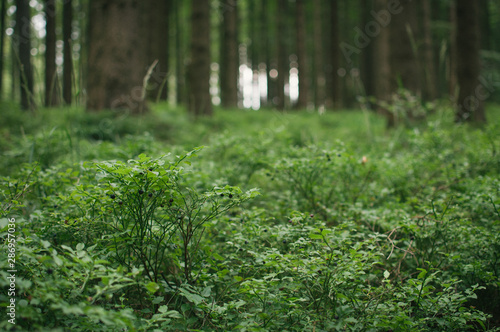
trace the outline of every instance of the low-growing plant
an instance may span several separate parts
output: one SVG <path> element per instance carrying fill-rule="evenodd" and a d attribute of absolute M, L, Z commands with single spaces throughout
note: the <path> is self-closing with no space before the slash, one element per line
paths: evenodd
<path fill-rule="evenodd" d="M 364 196 L 373 178 L 373 165 L 369 162 L 366 156 L 355 157 L 352 153 L 341 147 L 337 149 L 322 150 L 316 147 L 291 149 L 291 155 L 281 160 L 275 164 L 273 176 L 284 184 L 284 188 L 297 203 L 288 207 L 292 210 L 308 211 L 319 214 L 325 219 L 331 219 L 335 217 L 335 221 L 341 219 L 344 208 L 355 203 Z"/>
<path fill-rule="evenodd" d="M 186 185 L 184 164 L 190 164 L 189 160 L 200 149 L 196 149 L 186 154 L 178 157 L 172 162 L 167 162 L 164 157 L 155 159 L 141 154 L 137 160 L 126 162 L 106 162 L 86 165 L 100 170 L 97 174 L 99 182 L 95 185 L 80 185 L 69 198 L 80 204 L 88 219 L 105 225 L 105 232 L 101 238 L 104 246 L 113 254 L 113 258 L 118 263 L 129 268 L 141 266 L 150 280 L 156 282 L 162 280 L 168 284 L 174 279 L 177 286 L 183 283 L 193 283 L 197 277 L 194 271 L 202 259 L 201 240 L 206 227 L 213 227 L 217 222 L 217 218 L 233 207 L 256 196 L 258 191 L 253 190 L 243 193 L 239 188 L 226 185 L 222 187 L 215 186 L 209 190 L 201 193 Z M 178 276 L 177 270 L 182 270 L 182 278 Z"/>
<path fill-rule="evenodd" d="M 17 218 L 15 249 L 16 255 L 15 296 L 7 297 L 8 291 L 3 291 L 0 297 L 0 302 L 5 308 L 12 298 L 15 298 L 15 325 L 4 319 L 0 322 L 0 329 L 7 331 L 20 329 L 34 331 L 42 330 L 61 331 L 70 329 L 77 331 L 112 331 L 117 329 L 127 329 L 134 330 L 134 325 L 137 318 L 131 308 L 113 306 L 113 297 L 129 287 L 141 287 L 145 289 L 147 285 L 139 278 L 141 269 L 126 270 L 122 268 L 115 268 L 96 251 L 95 246 L 87 248 L 81 243 L 74 248 L 63 246 L 57 250 L 48 241 L 42 240 L 29 232 L 29 225 Z M 8 271 L 12 269 L 11 260 L 7 261 L 7 255 L 2 255 L 0 261 L 1 270 L 0 286 L 3 290 L 8 289 L 11 280 Z M 3 231 L 6 227 L 6 219 L 0 219 L 0 226 Z M 2 242 L 6 241 L 2 235 Z"/>

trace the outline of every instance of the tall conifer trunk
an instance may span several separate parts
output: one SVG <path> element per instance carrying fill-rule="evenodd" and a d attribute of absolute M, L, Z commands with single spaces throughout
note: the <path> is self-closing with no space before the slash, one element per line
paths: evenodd
<path fill-rule="evenodd" d="M 482 85 L 479 80 L 480 70 L 480 62 L 479 51 L 480 47 L 479 18 L 479 6 L 477 1 L 463 0 L 456 0 L 456 6 L 457 20 L 456 24 L 457 32 L 457 76 L 459 88 L 459 92 L 456 109 L 456 121 L 461 122 L 465 121 L 469 122 L 484 123 L 486 119 L 483 100 L 484 101 L 489 94 L 486 87 Z"/>
<path fill-rule="evenodd" d="M 390 31 L 389 26 L 381 27 L 379 35 L 374 38 L 373 56 L 374 66 L 374 72 L 372 85 L 374 89 L 374 94 L 377 100 L 380 102 L 388 101 L 390 99 L 391 89 L 391 77 L 390 54 L 391 51 L 390 46 Z M 377 111 L 385 116 L 387 120 L 387 127 L 393 127 L 395 124 L 395 120 L 394 115 L 385 108 L 378 106 Z M 387 8 L 388 0 L 375 0 L 375 11 L 378 12 Z"/>
<path fill-rule="evenodd" d="M 46 35 L 46 39 L 45 43 L 46 47 L 45 54 L 45 106 L 48 107 L 58 105 L 59 101 L 57 72 L 56 69 L 56 14 L 55 0 L 45 0 Z"/>
<path fill-rule="evenodd" d="M 31 29 L 30 24 L 31 20 L 29 0 L 16 0 L 16 25 L 14 42 L 17 46 L 18 61 L 20 65 L 20 84 L 21 106 L 23 110 L 33 110 L 35 107 L 33 96 L 33 74 L 31 60 Z"/>
<path fill-rule="evenodd" d="M 299 94 L 296 107 L 299 109 L 303 109 L 307 108 L 309 100 L 309 76 L 306 45 L 306 14 L 304 0 L 296 0 L 296 46 L 298 67 L 299 89 Z"/>
<path fill-rule="evenodd" d="M 211 58 L 210 51 L 210 0 L 192 0 L 191 5 L 191 43 L 190 48 L 191 52 L 190 59 L 190 63 L 188 69 L 188 97 L 189 95 L 188 106 L 189 112 L 196 117 L 204 115 L 212 115 L 212 105 L 209 87 Z"/>
<path fill-rule="evenodd" d="M 144 36 L 142 32 L 143 2 L 138 0 L 92 0 L 90 6 L 90 29 L 89 33 L 90 43 L 88 63 L 87 110 L 114 109 L 126 109 L 134 113 L 140 113 L 146 111 L 144 96 L 143 79 L 146 74 L 147 62 L 145 52 L 146 47 Z"/>
<path fill-rule="evenodd" d="M 234 0 L 229 4 L 221 8 L 223 11 L 222 15 L 223 19 L 221 33 L 221 49 L 220 56 L 221 60 L 220 73 L 221 97 L 221 103 L 223 107 L 230 108 L 234 108 L 238 106 L 238 77 L 239 67 L 238 44 L 238 12 L 237 1 Z"/>
<path fill-rule="evenodd" d="M 425 82 L 424 89 L 424 97 L 428 100 L 432 100 L 436 99 L 438 94 L 437 83 L 437 78 L 434 57 L 433 42 L 431 28 L 431 11 L 430 0 L 421 0 L 422 11 L 423 31 L 423 47 L 424 81 Z"/>
<path fill-rule="evenodd" d="M 2 32 L 0 35 L 0 99 L 1 99 L 3 91 L 3 81 L 4 61 L 4 47 L 5 33 L 3 33 L 5 30 L 6 8 L 7 4 L 7 0 L 1 0 L 0 19 L 0 31 Z"/>
<path fill-rule="evenodd" d="M 73 67 L 71 39 L 72 29 L 72 21 L 73 15 L 72 0 L 67 0 L 63 2 L 63 60 L 64 58 L 63 66 L 63 96 L 64 102 L 69 106 L 72 102 L 72 88 Z"/>
<path fill-rule="evenodd" d="M 168 85 L 166 81 L 169 69 L 169 22 L 170 16 L 171 0 L 163 0 L 159 1 L 149 0 L 144 0 L 146 14 L 145 21 L 148 25 L 148 30 L 146 34 L 148 39 L 147 52 L 148 57 L 147 62 L 148 66 L 152 65 L 154 61 L 158 61 L 150 77 L 148 87 L 148 94 L 152 99 L 167 100 L 168 96 Z"/>
<path fill-rule="evenodd" d="M 416 94 L 420 94 L 421 88 L 420 72 L 417 55 L 416 40 L 418 34 L 417 13 L 418 9 L 416 1 L 408 0 L 400 0 L 401 12 L 393 15 L 392 14 L 390 26 L 391 61 L 392 79 L 393 89 L 401 86 Z"/>
<path fill-rule="evenodd" d="M 286 22 L 287 6 L 287 0 L 278 0 L 277 25 L 277 48 L 278 46 L 277 55 L 277 65 L 278 69 L 277 86 L 277 108 L 281 110 L 285 109 L 286 104 L 285 97 L 285 85 L 288 80 L 289 75 L 288 74 L 289 62 L 288 62 L 286 42 L 287 32 L 286 33 L 287 26 Z"/>

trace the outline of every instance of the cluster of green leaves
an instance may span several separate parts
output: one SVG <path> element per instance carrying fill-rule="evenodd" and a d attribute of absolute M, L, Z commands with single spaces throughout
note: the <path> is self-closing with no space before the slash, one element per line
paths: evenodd
<path fill-rule="evenodd" d="M 209 147 L 182 154 L 183 146 L 168 146 L 169 156 L 155 133 L 110 132 L 110 136 L 92 137 L 95 114 L 77 130 L 65 129 L 67 134 L 46 141 L 43 130 L 9 138 L 12 143 L 28 138 L 34 142 L 33 163 L 18 164 L 0 180 L 2 251 L 7 252 L 7 218 L 16 218 L 17 328 L 32 330 L 131 331 L 338 331 L 498 331 L 500 275 L 500 186 L 499 127 L 495 124 L 481 130 L 449 126 L 446 114 L 436 114 L 433 119 L 415 129 L 400 128 L 376 137 L 384 122 L 361 113 L 348 114 L 344 129 L 339 115 L 247 113 L 236 122 L 234 114 L 219 113 L 217 118 L 194 124 L 189 142 L 206 136 Z M 29 162 L 29 146 L 15 143 L 9 152 L 20 161 Z M 7 290 L 7 255 L 0 256 L 1 288 Z M 189 123 L 170 113 L 167 117 L 183 127 Z M 360 132 L 355 123 L 365 120 L 367 132 Z M 6 321 L 0 322 L 2 331 L 16 328 Z M 333 127 L 344 133 L 329 139 Z M 3 291 L 0 300 L 5 307 L 9 299 Z M 261 189 L 245 191 L 231 185 Z M 209 133 L 225 128 L 222 133 Z"/>

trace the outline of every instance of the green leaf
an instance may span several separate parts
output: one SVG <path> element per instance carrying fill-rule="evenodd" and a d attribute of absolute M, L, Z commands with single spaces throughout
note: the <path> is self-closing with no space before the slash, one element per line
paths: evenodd
<path fill-rule="evenodd" d="M 145 286 L 147 290 L 151 293 L 155 293 L 159 288 L 159 285 L 157 283 L 153 282 L 150 282 Z"/>
<path fill-rule="evenodd" d="M 5 218 L 1 218 L 0 221 L 0 229 L 2 229 L 8 225 L 9 223 L 9 219 Z"/>
<path fill-rule="evenodd" d="M 52 245 L 51 244 L 50 242 L 45 240 L 41 240 L 41 243 L 44 248 L 48 248 Z"/>
<path fill-rule="evenodd" d="M 203 301 L 203 297 L 200 296 L 196 294 L 190 292 L 182 288 L 179 288 L 179 289 L 181 293 L 188 301 L 192 302 L 196 305 L 197 305 Z"/>
<path fill-rule="evenodd" d="M 164 298 L 160 296 L 159 297 L 155 297 L 152 302 L 154 304 L 158 304 L 164 301 Z"/>
<path fill-rule="evenodd" d="M 163 313 L 169 312 L 168 311 L 168 306 L 166 305 L 164 305 L 158 308 L 158 312 Z"/>
<path fill-rule="evenodd" d="M 386 269 L 386 271 L 384 271 L 384 279 L 388 279 L 390 275 L 390 271 L 389 273 Z"/>
<path fill-rule="evenodd" d="M 63 261 L 56 255 L 53 256 L 53 257 L 55 264 L 59 266 L 63 265 Z"/>
<path fill-rule="evenodd" d="M 417 270 L 421 271 L 418 276 L 417 279 L 421 279 L 425 278 L 425 277 L 427 274 L 427 270 L 421 268 L 417 268 Z"/>
<path fill-rule="evenodd" d="M 222 256 L 216 253 L 213 253 L 212 257 L 220 261 L 223 261 L 224 259 Z"/>
<path fill-rule="evenodd" d="M 316 233 L 310 233 L 309 236 L 312 239 L 323 239 L 321 235 Z"/>
<path fill-rule="evenodd" d="M 77 250 L 80 251 L 84 249 L 85 245 L 82 243 L 78 243 L 76 247 Z"/>
<path fill-rule="evenodd" d="M 213 287 L 209 286 L 207 287 L 205 287 L 202 292 L 201 295 L 204 297 L 209 297 L 211 292 L 211 288 Z"/>

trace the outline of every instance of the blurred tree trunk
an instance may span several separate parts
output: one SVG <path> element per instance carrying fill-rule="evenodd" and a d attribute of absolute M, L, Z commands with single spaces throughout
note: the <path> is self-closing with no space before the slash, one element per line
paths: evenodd
<path fill-rule="evenodd" d="M 299 109 L 306 109 L 309 102 L 309 85 L 308 66 L 306 44 L 306 12 L 304 4 L 304 0 L 296 0 L 296 45 L 298 68 L 298 74 L 299 94 L 296 106 Z"/>
<path fill-rule="evenodd" d="M 287 12 L 287 0 L 278 0 L 277 17 L 276 16 L 277 24 L 277 44 L 278 49 L 277 54 L 277 65 L 278 69 L 277 84 L 277 108 L 281 110 L 285 109 L 286 102 L 285 101 L 285 85 L 288 80 L 288 60 L 286 43 L 287 31 L 286 32 L 287 26 L 286 22 Z"/>
<path fill-rule="evenodd" d="M 87 110 L 118 109 L 127 109 L 136 114 L 146 111 L 144 96 L 143 81 L 147 67 L 145 50 L 146 48 L 144 35 L 141 29 L 144 25 L 141 19 L 143 15 L 143 2 L 138 0 L 91 0 L 90 5 L 89 44 L 88 66 L 89 68 L 87 90 L 88 94 L 87 103 Z"/>
<path fill-rule="evenodd" d="M 436 71 L 437 98 L 441 98 L 444 94 L 447 95 L 449 91 L 448 63 L 449 47 L 449 41 L 451 36 L 451 32 L 445 33 L 437 33 L 437 29 L 430 31 L 432 32 L 433 40 L 434 67 Z M 449 20 L 449 8 L 451 1 L 444 3 L 430 0 L 431 10 L 431 22 L 446 22 L 450 27 Z"/>
<path fill-rule="evenodd" d="M 154 68 L 149 80 L 148 89 L 148 94 L 152 99 L 167 100 L 168 96 L 168 85 L 166 81 L 169 69 L 169 34 L 170 0 L 163 0 L 159 1 L 153 0 L 146 0 L 144 3 L 146 7 L 146 21 L 149 26 L 147 35 L 148 39 L 147 52 L 148 57 L 147 62 L 147 66 L 152 65 L 154 61 L 158 60 L 157 64 Z"/>
<path fill-rule="evenodd" d="M 212 115 L 212 105 L 209 87 L 211 58 L 210 49 L 210 0 L 192 0 L 191 5 L 191 46 L 190 63 L 188 69 L 188 86 L 189 104 L 188 108 L 190 113 L 196 117 L 204 115 Z"/>
<path fill-rule="evenodd" d="M 420 71 L 418 62 L 416 44 L 415 40 L 418 35 L 417 12 L 418 12 L 417 1 L 405 0 L 400 0 L 400 6 L 401 12 L 391 16 L 391 21 L 390 25 L 391 29 L 390 34 L 391 54 L 391 65 L 393 81 L 393 89 L 401 86 L 420 96 L 421 88 Z"/>
<path fill-rule="evenodd" d="M 232 3 L 222 7 L 222 20 L 221 36 L 220 69 L 221 103 L 222 106 L 226 108 L 236 108 L 238 105 L 238 77 L 239 67 L 238 44 L 238 11 L 237 0 L 233 0 Z"/>
<path fill-rule="evenodd" d="M 363 85 L 364 91 L 364 95 L 369 96 L 374 95 L 374 87 L 376 83 L 373 78 L 374 74 L 373 51 L 373 39 L 361 51 L 360 77 Z M 371 27 L 371 25 L 366 25 L 374 19 L 370 12 L 373 10 L 373 0 L 360 0 L 362 15 L 361 26 L 364 33 L 369 34 L 370 39 L 377 37 L 371 37 L 371 35 L 376 35 L 376 30 L 372 31 L 367 27 Z"/>
<path fill-rule="evenodd" d="M 18 80 L 20 76 L 19 73 L 19 65 L 18 61 L 19 61 L 17 52 L 18 52 L 17 46 L 15 43 L 11 43 L 10 52 L 9 56 L 10 56 L 11 69 L 10 73 L 11 78 L 10 91 L 10 99 L 12 100 L 16 100 L 17 98 L 18 86 Z"/>
<path fill-rule="evenodd" d="M 185 78 L 184 67 L 185 63 L 183 54 L 184 46 L 182 42 L 185 34 L 182 25 L 181 21 L 182 13 L 182 1 L 178 0 L 173 1 L 175 7 L 174 11 L 175 39 L 175 62 L 176 66 L 175 70 L 176 84 L 176 103 L 181 104 L 185 102 L 185 92 L 184 88 L 185 84 Z"/>
<path fill-rule="evenodd" d="M 331 79 L 331 86 L 325 90 L 327 90 L 327 96 L 329 95 L 334 109 L 340 109 L 342 106 L 341 83 L 339 78 L 338 71 L 340 67 L 340 56 L 341 52 L 339 48 L 340 42 L 340 32 L 339 17 L 338 0 L 333 0 L 329 3 L 331 5 L 329 14 L 330 18 L 330 47 L 328 59 L 329 59 L 331 68 L 331 74 L 326 77 Z"/>
<path fill-rule="evenodd" d="M 264 12 L 266 25 L 269 31 L 268 32 L 265 45 L 265 55 L 266 71 L 267 93 L 267 106 L 273 106 L 275 103 L 275 99 L 277 95 L 277 82 L 275 78 L 271 75 L 271 70 L 276 68 L 276 64 L 274 50 L 273 45 L 275 45 L 275 37 L 277 34 L 275 31 L 276 26 L 274 17 L 276 9 L 273 5 L 276 3 L 272 2 L 269 2 L 269 0 L 262 0 L 262 7 L 266 9 Z"/>
<path fill-rule="evenodd" d="M 258 28 L 259 48 L 258 56 L 259 62 L 259 79 L 260 81 L 260 76 L 265 74 L 267 79 L 268 65 L 267 51 L 268 45 L 268 41 L 267 40 L 270 35 L 269 27 L 267 23 L 267 17 L 266 19 L 268 9 L 265 1 L 258 1 L 258 12 L 259 24 Z M 259 90 L 260 108 L 268 106 L 268 100 L 266 95 L 262 93 L 259 85 Z"/>
<path fill-rule="evenodd" d="M 250 38 L 250 42 L 248 46 L 248 55 L 251 69 L 254 74 L 258 69 L 258 61 L 257 57 L 258 51 L 258 44 L 259 42 L 257 36 L 257 21 L 259 20 L 257 10 L 257 5 L 255 1 L 248 1 L 248 35 Z"/>
<path fill-rule="evenodd" d="M 479 3 L 476 1 L 464 0 L 456 0 L 456 14 L 457 19 L 456 24 L 457 32 L 456 36 L 457 44 L 457 75 L 459 88 L 459 92 L 456 109 L 456 122 L 468 122 L 485 123 L 486 119 L 483 100 L 490 94 L 485 87 L 481 85 L 479 81 L 480 69 L 480 58 L 479 54 L 480 44 L 479 11 Z"/>
<path fill-rule="evenodd" d="M 18 58 L 20 65 L 20 84 L 21 108 L 25 110 L 34 110 L 35 106 L 33 92 L 33 74 L 31 60 L 31 20 L 29 0 L 16 0 L 16 15 L 15 44 L 17 44 Z"/>
<path fill-rule="evenodd" d="M 479 8 L 480 6 L 479 13 L 480 17 L 481 45 L 481 49 L 487 50 L 491 50 L 491 34 L 490 19 L 489 4 L 489 0 L 479 0 Z"/>
<path fill-rule="evenodd" d="M 453 103 L 456 103 L 457 97 L 457 71 L 458 73 L 457 66 L 457 23 L 456 0 L 450 0 L 450 25 L 451 29 L 450 38 L 450 48 L 448 64 L 449 90 L 450 99 L 451 99 Z"/>
<path fill-rule="evenodd" d="M 393 127 L 395 124 L 394 114 L 386 108 L 381 106 L 379 102 L 385 102 L 389 101 L 391 93 L 391 68 L 390 57 L 391 53 L 390 46 L 390 35 L 391 31 L 389 27 L 381 27 L 379 35 L 374 38 L 373 43 L 374 43 L 373 50 L 374 74 L 372 78 L 373 82 L 372 85 L 374 89 L 374 95 L 378 102 L 377 112 L 384 115 L 387 120 L 387 127 Z M 375 0 L 375 11 L 378 12 L 387 8 L 388 0 Z"/>
<path fill-rule="evenodd" d="M 0 100 L 2 99 L 3 89 L 3 83 L 4 61 L 4 48 L 5 32 L 5 28 L 6 10 L 7 2 L 6 0 L 2 0 L 1 2 L 0 17 L 1 21 L 0 22 L 0 72 Z"/>
<path fill-rule="evenodd" d="M 71 40 L 72 30 L 72 21 L 73 15 L 72 0 L 67 0 L 63 2 L 63 97 L 65 104 L 70 105 L 72 102 L 73 71 L 72 48 Z"/>
<path fill-rule="evenodd" d="M 314 53 L 315 83 L 314 98 L 316 110 L 324 106 L 325 102 L 325 76 L 324 72 L 323 51 L 322 28 L 322 18 L 321 11 L 323 10 L 321 6 L 321 0 L 314 0 L 313 5 L 313 21 L 314 37 L 313 35 L 314 43 Z"/>
<path fill-rule="evenodd" d="M 424 91 L 424 95 L 425 99 L 429 100 L 433 100 L 437 98 L 438 93 L 437 88 L 437 79 L 433 46 L 433 43 L 431 27 L 431 11 L 430 0 L 422 0 L 421 3 L 422 9 L 423 31 L 423 55 L 425 87 Z"/>
<path fill-rule="evenodd" d="M 56 13 L 55 0 L 45 0 L 46 35 L 45 46 L 46 44 L 45 57 L 45 106 L 48 107 L 59 105 L 58 81 L 57 77 L 56 62 Z"/>

